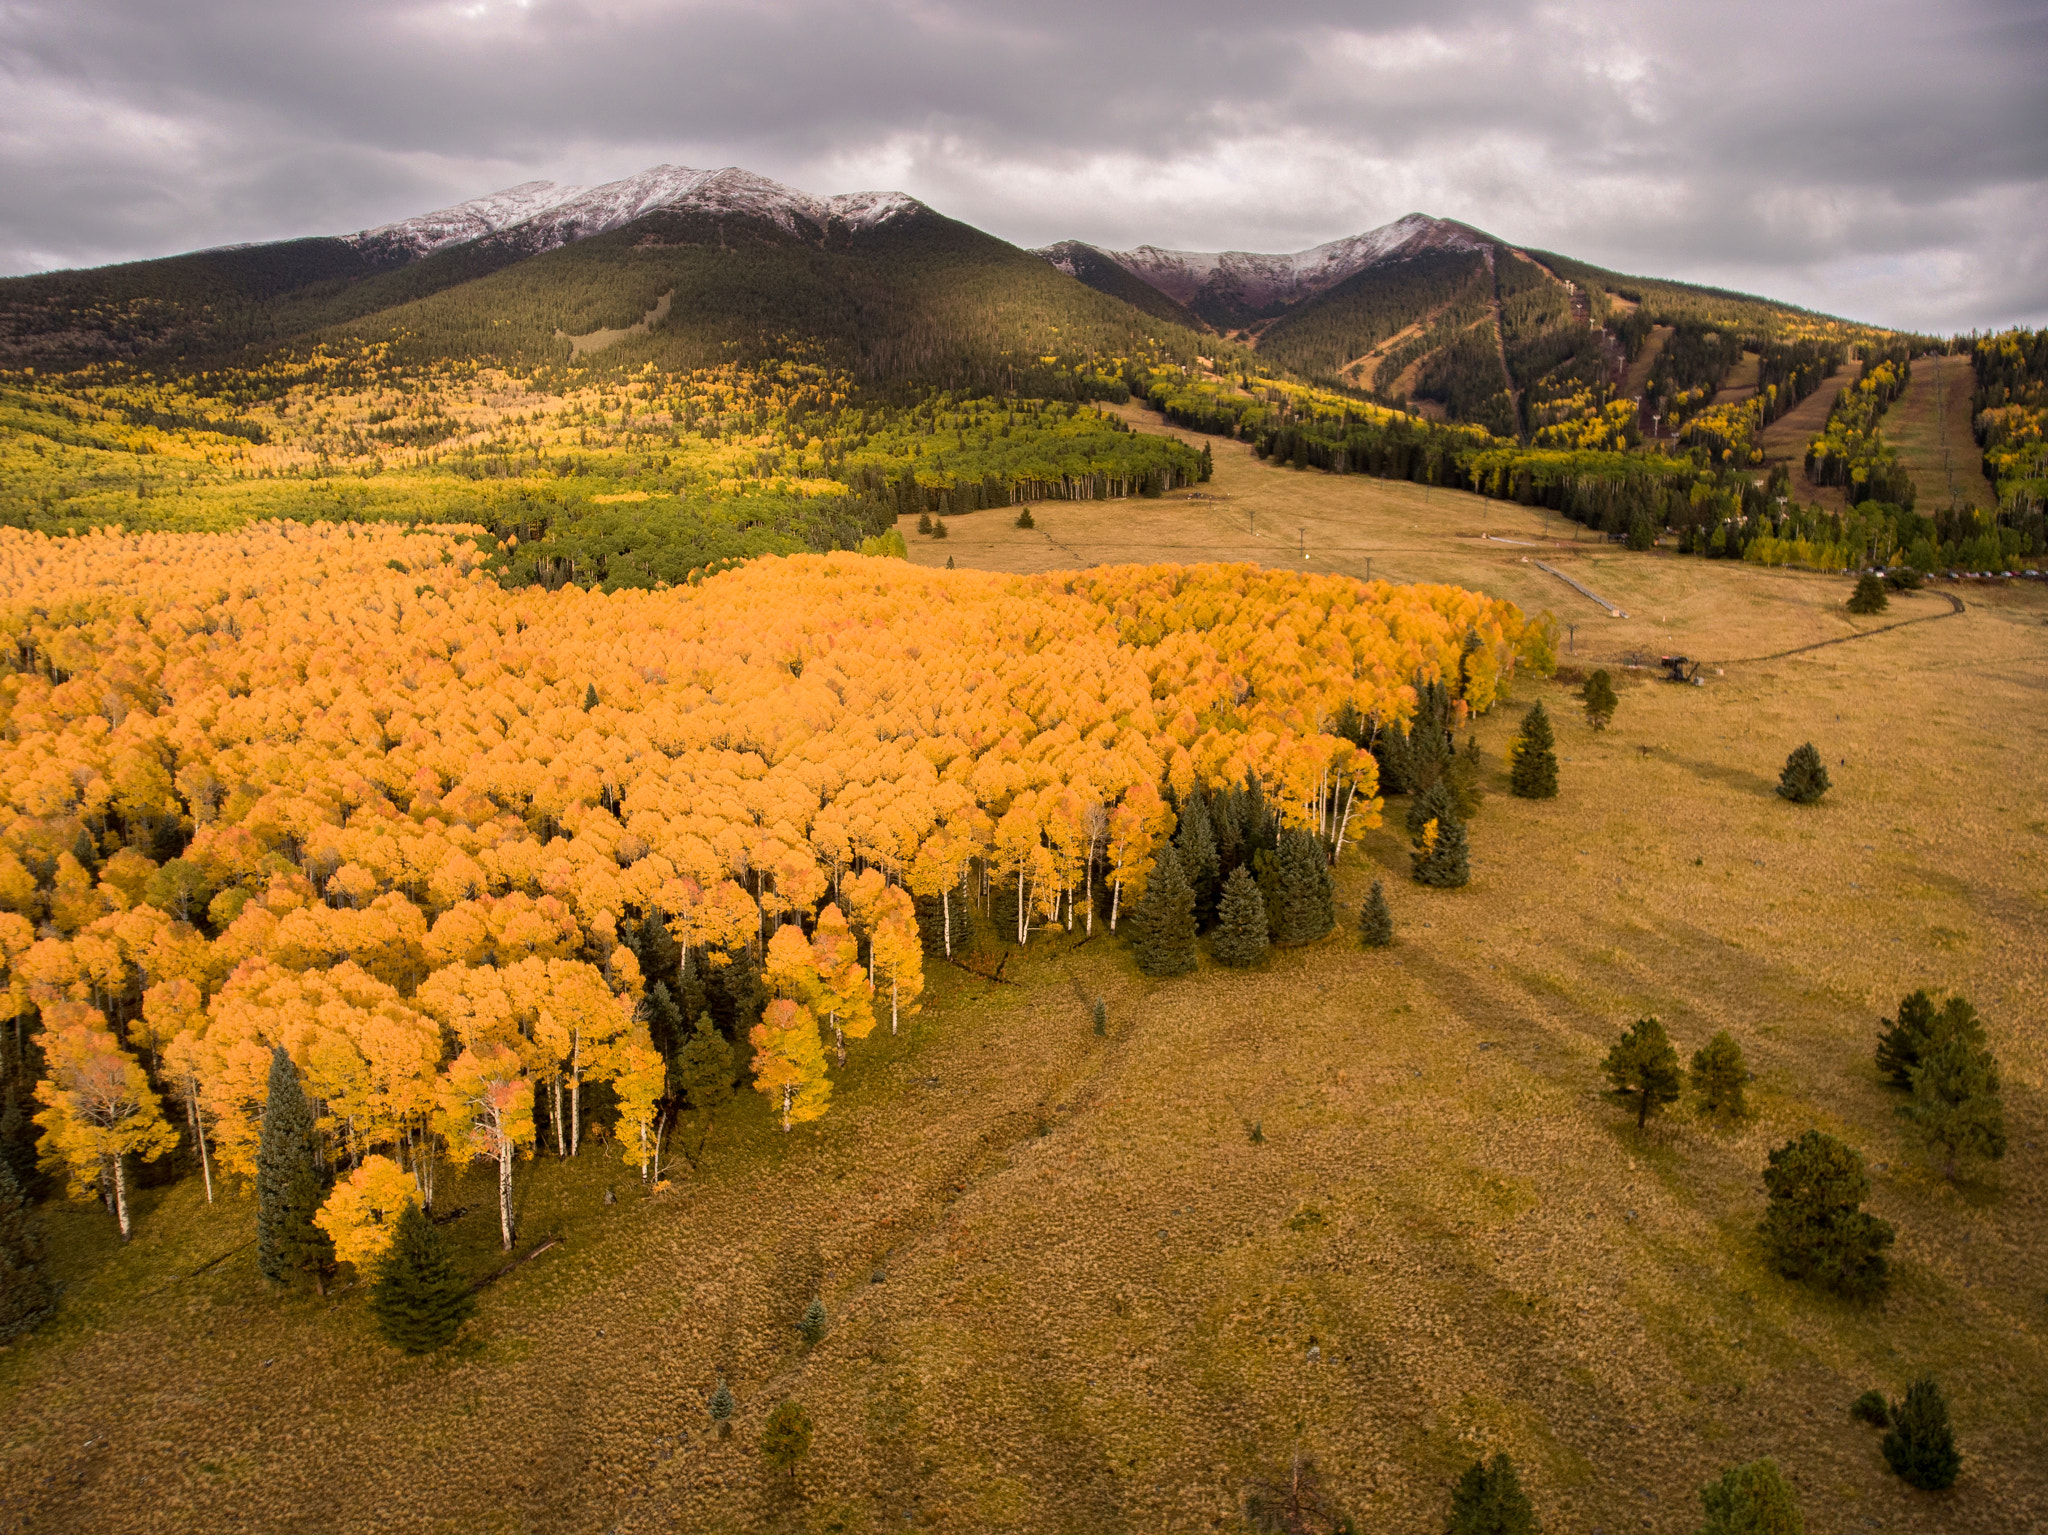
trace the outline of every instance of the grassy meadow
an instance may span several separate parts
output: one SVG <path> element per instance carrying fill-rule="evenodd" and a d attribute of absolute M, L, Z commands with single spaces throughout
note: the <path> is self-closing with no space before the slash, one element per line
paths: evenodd
<path fill-rule="evenodd" d="M 1774 1455 L 1798 1485 L 1809 1532 L 2011 1532 L 2048 1525 L 2048 1101 L 2048 960 L 2048 594 L 2024 583 L 1897 596 L 1884 616 L 1846 615 L 1847 579 L 1615 550 L 1527 508 L 1404 484 L 1276 469 L 1211 438 L 1218 464 L 1199 498 L 1038 505 L 1032 531 L 993 510 L 952 519 L 945 541 L 904 530 L 916 562 L 1031 571 L 1141 559 L 1224 559 L 1479 587 L 1575 625 L 1558 680 L 1530 680 L 1474 730 L 1490 764 L 1468 889 L 1434 892 L 1411 883 L 1398 799 L 1339 863 L 1340 931 L 1253 970 L 1144 980 L 1118 938 L 1042 932 L 991 981 L 934 961 L 923 1014 L 855 1047 L 827 1117 L 785 1136 L 752 1092 L 715 1127 L 699 1168 L 650 1197 L 606 1147 L 520 1166 L 521 1251 L 563 1240 L 492 1281 L 461 1343 L 442 1357 L 407 1361 L 378 1342 L 359 1287 L 275 1297 L 255 1274 L 251 1201 L 205 1205 L 196 1177 L 142 1192 L 132 1245 L 95 1206 L 45 1206 L 64 1303 L 57 1322 L 0 1353 L 0 1528 L 34 1531 L 1236 1532 L 1246 1486 L 1307 1452 L 1361 1532 L 1440 1529 L 1452 1481 L 1474 1455 L 1509 1451 L 1551 1532 L 1695 1531 L 1699 1485 L 1729 1464 Z M 1879 1019 L 1917 986 L 1970 996 L 2004 1068 L 2011 1155 L 1950 1184 L 1905 1132 L 1871 1062 Z M 1898 1225 L 1891 1297 L 1858 1307 L 1776 1278 L 1755 1240 L 1768 1150 L 1814 1125 L 1846 1138 L 1871 1164 L 1874 1210 Z M 1755 1071 L 1749 1122 L 1718 1127 L 1685 1102 L 1641 1132 L 1604 1092 L 1598 1062 L 1617 1033 L 1646 1012 L 1662 1018 L 1684 1056 L 1726 1028 Z M 1873 1385 L 1895 1395 L 1925 1370 L 1949 1393 L 1965 1462 L 1953 1492 L 1923 1495 L 1893 1479 L 1848 1403 Z M 1708 662 L 1705 688 L 1673 687 L 1624 669 L 1613 728 L 1596 735 L 1575 710 L 1572 672 L 1677 650 Z M 1557 720 L 1562 793 L 1545 803 L 1507 797 L 1504 750 L 1525 705 L 1541 698 Z M 460 1262 L 480 1278 L 502 1267 L 487 1170 L 442 1191 Z M 818 1437 L 793 1486 L 766 1471 L 754 1445 L 769 1409 L 788 1396 L 810 1408 Z M 1836 783 L 1818 807 L 1790 806 L 1771 791 L 1788 750 L 1812 739 Z M 1351 931 L 1371 879 L 1384 879 L 1400 936 L 1391 951 L 1363 951 Z M 732 1438 L 713 1435 L 702 1404 L 722 1375 L 741 1404 Z M 1529 561 L 1559 564 L 1630 615 L 1614 619 Z M 794 1323 L 818 1294 L 832 1327 L 807 1349 Z"/>

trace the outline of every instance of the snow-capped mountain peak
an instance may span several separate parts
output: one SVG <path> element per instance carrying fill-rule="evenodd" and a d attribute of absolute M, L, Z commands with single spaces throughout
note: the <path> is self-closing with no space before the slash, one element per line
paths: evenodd
<path fill-rule="evenodd" d="M 766 219 L 792 234 L 818 233 L 836 224 L 856 230 L 871 229 L 926 206 L 901 192 L 860 192 L 821 199 L 735 166 L 707 171 L 662 164 L 610 183 L 586 187 L 536 180 L 417 217 L 361 232 L 348 238 L 360 245 L 400 246 L 416 258 L 490 235 L 510 240 L 532 253 L 613 230 L 655 211 L 692 211 Z"/>

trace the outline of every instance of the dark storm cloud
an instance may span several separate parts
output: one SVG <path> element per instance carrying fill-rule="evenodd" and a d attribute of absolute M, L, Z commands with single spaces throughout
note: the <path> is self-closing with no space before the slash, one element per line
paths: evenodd
<path fill-rule="evenodd" d="M 1884 322 L 1946 329 L 2048 318 L 2048 30 L 2038 3 L 1748 4 L 1275 3 L 934 0 L 657 5 L 628 0 L 292 3 L 288 0 L 0 0 L 0 268 L 17 271 L 376 224 L 531 178 L 606 180 L 652 163 L 740 164 L 820 193 L 888 185 L 1023 244 L 1074 236 L 1099 243 L 1296 249 L 1420 209 L 1630 270 L 1722 282 Z"/>

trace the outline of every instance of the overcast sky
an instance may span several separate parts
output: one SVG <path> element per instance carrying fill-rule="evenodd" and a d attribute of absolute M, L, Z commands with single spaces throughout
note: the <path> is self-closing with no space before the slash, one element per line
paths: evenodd
<path fill-rule="evenodd" d="M 21 272 L 376 225 L 532 178 L 596 182 L 658 163 L 743 166 L 816 193 L 897 188 L 1010 240 L 1292 251 L 1421 210 L 1623 270 L 1720 283 L 1879 323 L 1941 331 L 2048 322 L 2048 12 L 2043 0 L 1713 0 L 1709 3 L 1314 0 L 681 0 L 0 0 L 0 271 Z"/>

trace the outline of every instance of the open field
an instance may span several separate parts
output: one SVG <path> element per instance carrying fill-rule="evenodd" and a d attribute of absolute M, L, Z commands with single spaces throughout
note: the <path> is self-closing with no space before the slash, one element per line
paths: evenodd
<path fill-rule="evenodd" d="M 1971 431 L 1971 404 L 1974 376 L 1969 356 L 1927 356 L 1915 358 L 1909 388 L 1884 416 L 1885 437 L 1894 444 L 1916 487 L 1918 509 L 1925 515 L 1952 503 L 1989 505 L 1994 495 L 1983 471 L 1983 455 Z"/>
<path fill-rule="evenodd" d="M 1409 883 L 1399 800 L 1342 858 L 1339 934 L 1253 971 L 1143 980 L 1116 939 L 1041 933 L 991 984 L 935 962 L 923 1016 L 855 1046 L 827 1118 L 783 1137 L 752 1092 L 717 1127 L 701 1172 L 648 1199 L 605 1148 L 521 1167 L 523 1244 L 567 1240 L 492 1284 L 464 1343 L 442 1359 L 407 1363 L 376 1343 L 360 1291 L 272 1298 L 253 1272 L 248 1202 L 203 1206 L 195 1179 L 141 1194 L 137 1241 L 122 1250 L 96 1208 L 51 1207 L 63 1315 L 0 1359 L 0 1529 L 36 1531 L 1232 1531 L 1246 1482 L 1310 1451 L 1362 1531 L 1439 1529 L 1450 1483 L 1475 1453 L 1512 1452 L 1551 1532 L 1695 1531 L 1698 1485 L 1730 1463 L 1773 1454 L 1798 1483 L 1809 1532 L 2013 1532 L 2048 1525 L 2048 1101 L 2048 961 L 2048 601 L 2028 586 L 1972 588 L 1962 615 L 1875 632 L 1949 607 L 1921 593 L 1868 620 L 1843 613 L 1846 579 L 1610 550 L 1524 508 L 1439 490 L 1265 467 L 1238 444 L 1207 438 L 1218 458 L 1210 499 L 1041 504 L 1030 532 L 995 510 L 955 519 L 945 542 L 907 535 L 918 563 L 1038 570 L 1133 558 L 1228 559 L 1475 585 L 1578 624 L 1574 665 L 1679 649 L 1725 668 L 1700 690 L 1623 677 L 1615 727 L 1591 733 L 1562 683 L 1530 681 L 1475 729 L 1492 767 L 1467 890 L 1435 893 Z M 1906 1138 L 1870 1061 L 1878 1018 L 1916 985 L 1970 995 L 2004 1064 L 2011 1157 L 1952 1186 Z M 1873 1164 L 1875 1209 L 1900 1228 L 1892 1298 L 1860 1309 L 1781 1281 L 1758 1258 L 1759 1171 L 1770 1148 L 1814 1124 L 1848 1138 Z M 1754 1068 L 1755 1119 L 1721 1130 L 1681 1107 L 1643 1136 L 1600 1092 L 1598 1060 L 1617 1031 L 1644 1012 L 1661 1016 L 1684 1054 L 1726 1027 Z M 1966 1460 L 1961 1483 L 1939 1498 L 1902 1487 L 1846 1404 L 1930 1369 L 1949 1391 Z M 1553 802 L 1510 800 L 1499 764 L 1524 703 L 1541 697 L 1557 719 L 1563 791 Z M 753 1450 L 766 1411 L 786 1395 L 809 1406 L 819 1435 L 793 1495 Z M 442 1197 L 471 1211 L 446 1229 L 471 1273 L 499 1266 L 490 1190 L 480 1171 Z M 1813 739 L 1837 783 L 1821 806 L 1791 807 L 1770 792 L 1787 750 Z M 1401 940 L 1377 955 L 1347 936 L 1370 879 L 1385 878 Z M 709 1435 L 701 1403 L 723 1373 L 742 1406 L 731 1441 Z M 1632 616 L 1613 620 L 1523 559 L 1568 567 Z M 816 1349 L 797 1347 L 792 1324 L 815 1293 L 834 1317 Z M 1108 1038 L 1091 1033 L 1088 1000 L 1107 999 Z"/>

